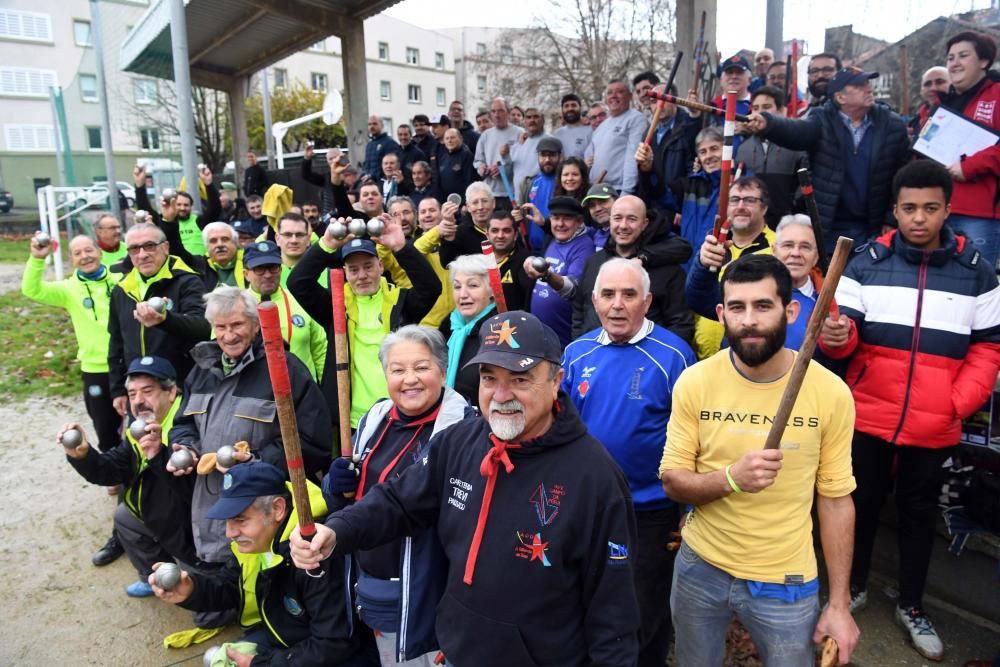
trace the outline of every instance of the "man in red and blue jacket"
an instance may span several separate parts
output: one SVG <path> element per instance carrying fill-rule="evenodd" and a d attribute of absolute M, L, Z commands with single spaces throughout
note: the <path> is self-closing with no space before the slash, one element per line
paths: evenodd
<path fill-rule="evenodd" d="M 930 161 L 917 161 L 898 171 L 893 184 L 897 228 L 859 249 L 841 279 L 836 295 L 841 311 L 839 319 L 826 319 L 819 346 L 832 359 L 850 359 L 846 380 L 855 399 L 857 414 L 852 455 L 857 487 L 854 496 L 856 510 L 855 545 L 851 579 L 852 610 L 864 605 L 873 545 L 880 512 L 895 460 L 895 489 L 899 526 L 899 593 L 897 620 L 908 630 L 916 650 L 929 659 L 941 659 L 944 647 L 920 606 L 933 544 L 937 498 L 942 480 L 942 463 L 955 451 L 961 434 L 961 420 L 976 412 L 992 393 L 1000 363 L 1000 289 L 993 269 L 967 239 L 946 226 L 953 181 L 945 168 Z"/>

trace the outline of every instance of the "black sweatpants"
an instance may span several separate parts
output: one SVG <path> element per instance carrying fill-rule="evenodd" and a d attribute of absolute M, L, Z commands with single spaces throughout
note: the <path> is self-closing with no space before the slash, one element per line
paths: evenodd
<path fill-rule="evenodd" d="M 109 373 L 92 373 L 82 372 L 83 394 L 86 409 L 93 423 L 96 433 L 98 449 L 102 452 L 106 452 L 119 444 L 121 440 L 121 428 L 123 419 L 114 408 L 110 394 Z"/>
<path fill-rule="evenodd" d="M 672 541 L 671 533 L 677 530 L 681 510 L 676 504 L 666 509 L 635 512 L 637 528 L 636 554 L 634 564 L 634 578 L 640 616 L 639 644 L 640 648 L 638 667 L 662 667 L 666 662 L 672 635 L 672 628 L 670 612 L 670 595 L 676 551 L 667 550 L 667 544 Z"/>
<path fill-rule="evenodd" d="M 856 512 L 854 552 L 850 586 L 855 590 L 867 590 L 873 548 L 882 504 L 893 482 L 891 474 L 894 457 L 897 461 L 894 482 L 898 522 L 897 528 L 899 560 L 898 579 L 900 608 L 920 607 L 933 547 L 939 494 L 946 473 L 941 464 L 956 451 L 957 446 L 934 449 L 922 447 L 896 445 L 856 430 L 852 445 L 853 468 L 858 487 L 853 494 Z"/>

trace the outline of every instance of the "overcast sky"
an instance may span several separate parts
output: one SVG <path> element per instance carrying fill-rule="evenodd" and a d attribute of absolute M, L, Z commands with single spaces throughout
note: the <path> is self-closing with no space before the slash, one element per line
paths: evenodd
<path fill-rule="evenodd" d="M 784 38 L 800 37 L 808 41 L 810 52 L 821 51 L 825 27 L 853 24 L 856 32 L 891 41 L 897 40 L 938 16 L 991 6 L 989 0 L 785 0 Z M 462 0 L 443 3 L 439 0 L 404 0 L 388 10 L 387 14 L 422 27 L 431 29 L 465 26 L 521 27 L 531 24 L 535 12 L 552 7 L 549 3 L 536 0 Z M 719 0 L 718 40 L 723 57 L 741 48 L 755 49 L 763 45 L 766 0 Z"/>

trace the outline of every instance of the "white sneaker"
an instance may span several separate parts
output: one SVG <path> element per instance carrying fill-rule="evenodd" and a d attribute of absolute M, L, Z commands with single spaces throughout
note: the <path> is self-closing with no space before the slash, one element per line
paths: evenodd
<path fill-rule="evenodd" d="M 853 614 L 862 610 L 866 606 L 868 599 L 867 590 L 853 592 L 852 590 L 849 611 Z"/>
<path fill-rule="evenodd" d="M 896 607 L 896 619 L 909 633 L 913 646 L 920 655 L 930 660 L 939 661 L 943 659 L 943 645 L 931 622 L 925 613 L 918 608 L 913 607 L 906 609 Z"/>

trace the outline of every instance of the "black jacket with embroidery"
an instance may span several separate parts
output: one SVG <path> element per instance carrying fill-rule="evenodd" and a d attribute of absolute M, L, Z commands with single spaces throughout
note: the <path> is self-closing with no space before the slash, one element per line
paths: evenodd
<path fill-rule="evenodd" d="M 435 437 L 424 465 L 410 466 L 399 478 L 374 487 L 351 507 L 330 516 L 326 523 L 338 534 L 337 553 L 369 548 L 433 526 L 449 560 L 444 595 L 437 608 L 436 633 L 442 649 L 451 664 L 483 667 L 616 665 L 633 666 L 637 659 L 638 614 L 630 551 L 635 545 L 635 521 L 628 484 L 604 447 L 589 435 L 574 406 L 560 392 L 552 426 L 543 436 L 520 447 L 494 443 L 486 419 L 466 419 Z M 486 523 L 480 540 L 474 536 L 481 514 Z"/>

